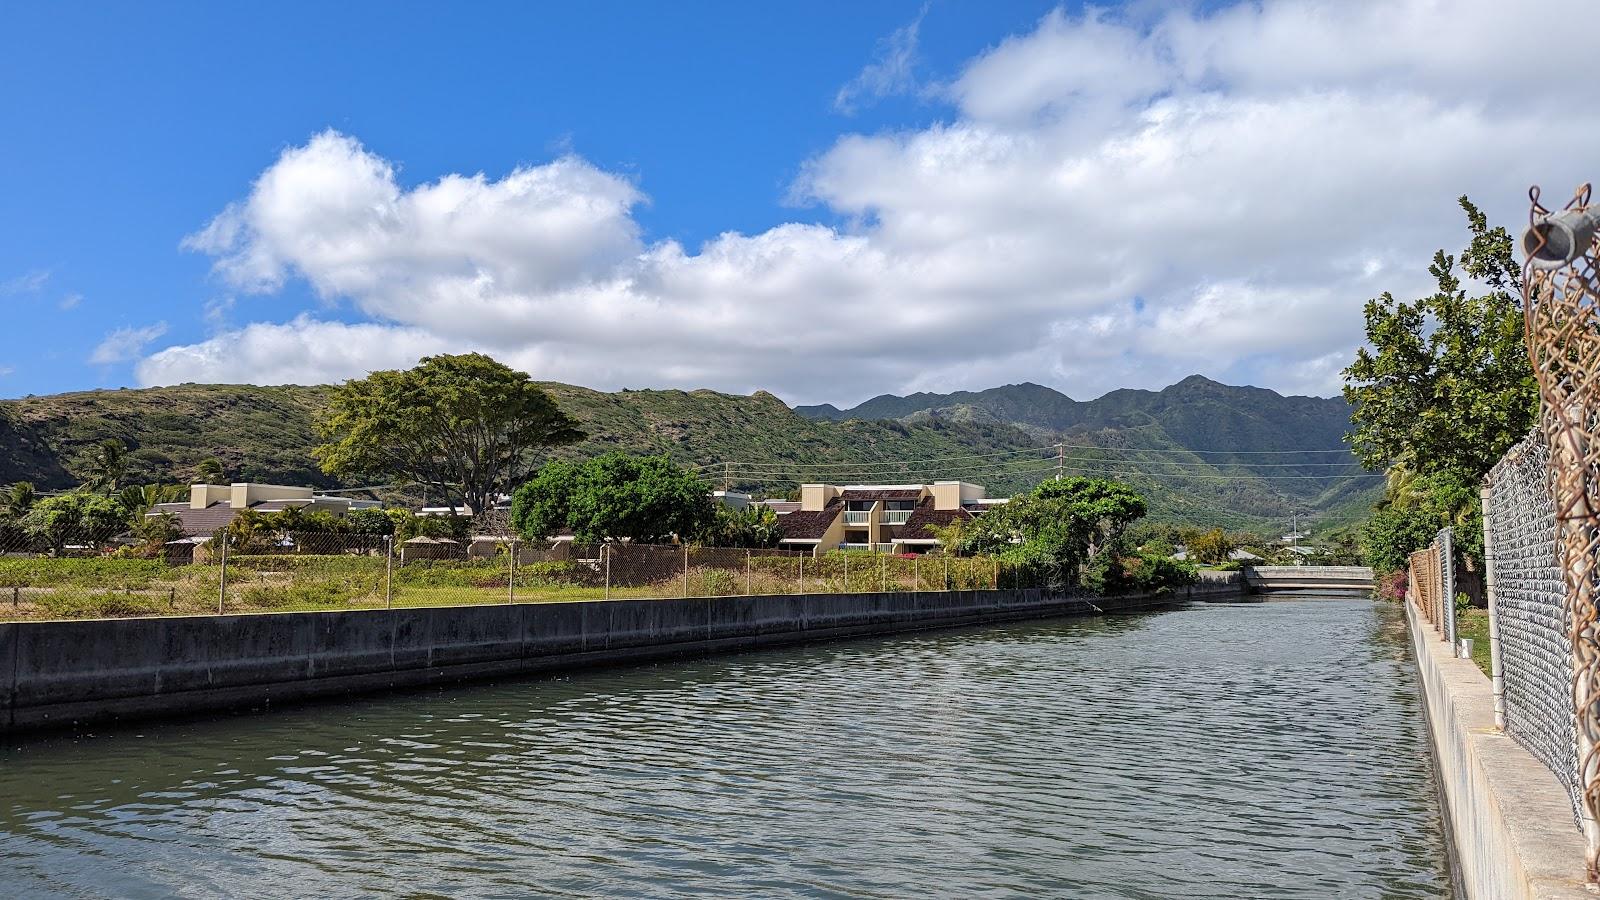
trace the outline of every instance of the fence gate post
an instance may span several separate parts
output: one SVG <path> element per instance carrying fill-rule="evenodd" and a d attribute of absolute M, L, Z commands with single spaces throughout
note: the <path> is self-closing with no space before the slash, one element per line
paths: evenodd
<path fill-rule="evenodd" d="M 392 609 L 392 583 L 393 561 L 393 536 L 388 534 L 385 538 L 386 569 L 385 578 L 385 590 L 386 608 Z"/>
<path fill-rule="evenodd" d="M 224 530 L 221 535 L 221 558 L 219 584 L 219 594 L 218 615 L 224 614 L 227 580 L 227 558 L 228 542 L 227 535 Z"/>
<path fill-rule="evenodd" d="M 514 604 L 515 600 L 514 587 L 514 583 L 516 568 L 516 559 L 517 543 L 515 539 L 511 539 L 509 546 L 508 587 L 508 604 Z"/>

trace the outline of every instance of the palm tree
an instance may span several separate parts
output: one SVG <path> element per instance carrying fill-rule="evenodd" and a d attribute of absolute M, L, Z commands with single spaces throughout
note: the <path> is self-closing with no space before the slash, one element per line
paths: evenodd
<path fill-rule="evenodd" d="M 33 505 L 36 495 L 34 486 L 31 482 L 21 481 L 11 485 L 3 500 L 3 510 L 5 518 L 14 522 L 19 521 L 26 515 Z"/>
<path fill-rule="evenodd" d="M 126 446 L 119 438 L 107 438 L 91 448 L 86 456 L 85 465 L 89 475 L 88 482 L 93 489 L 107 493 L 114 493 L 117 489 L 118 483 L 126 473 L 128 463 Z"/>
<path fill-rule="evenodd" d="M 209 457 L 202 460 L 196 465 L 195 474 L 198 483 L 207 484 L 226 484 L 226 473 L 220 460 L 215 457 Z"/>

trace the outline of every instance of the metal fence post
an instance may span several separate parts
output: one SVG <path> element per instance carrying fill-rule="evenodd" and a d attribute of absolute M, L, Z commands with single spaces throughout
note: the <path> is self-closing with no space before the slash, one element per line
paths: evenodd
<path fill-rule="evenodd" d="M 879 553 L 880 584 L 880 592 L 887 592 L 886 572 L 887 566 L 887 555 Z"/>
<path fill-rule="evenodd" d="M 842 554 L 843 560 L 842 589 L 842 593 L 849 593 L 849 583 L 848 579 L 849 573 L 849 553 L 847 551 Z"/>
<path fill-rule="evenodd" d="M 685 544 L 683 550 L 683 598 L 689 597 L 689 546 Z"/>
<path fill-rule="evenodd" d="M 950 590 L 950 558 L 947 551 L 944 557 L 944 581 L 942 589 L 946 591 Z"/>
<path fill-rule="evenodd" d="M 914 592 L 921 592 L 920 569 L 920 554 L 914 558 L 913 562 L 914 570 Z"/>
<path fill-rule="evenodd" d="M 752 568 L 752 551 L 747 548 L 746 569 L 746 596 L 751 596 L 753 593 Z"/>
<path fill-rule="evenodd" d="M 508 587 L 508 604 L 514 604 L 515 600 L 514 584 L 516 569 L 516 559 L 517 543 L 515 539 L 511 539 L 509 546 Z"/>
<path fill-rule="evenodd" d="M 799 561 L 799 594 L 803 595 L 805 593 L 804 578 L 804 565 L 805 553 L 800 550 Z"/>
<path fill-rule="evenodd" d="M 221 535 L 221 554 L 219 584 L 219 594 L 218 615 L 224 614 L 227 580 L 227 560 L 228 540 L 225 530 Z"/>
<path fill-rule="evenodd" d="M 389 535 L 385 537 L 386 571 L 385 576 L 385 590 L 386 608 L 392 609 L 393 593 L 392 589 L 393 559 L 393 536 Z"/>
<path fill-rule="evenodd" d="M 602 559 L 604 570 L 604 599 L 610 600 L 610 592 L 611 580 L 610 575 L 612 551 L 612 546 L 609 544 L 604 544 L 601 548 Z"/>
<path fill-rule="evenodd" d="M 1489 510 L 1492 499 L 1492 489 L 1486 484 L 1480 490 L 1483 530 L 1483 544 L 1485 597 L 1489 620 L 1489 635 L 1493 705 L 1495 726 L 1500 732 L 1505 730 L 1504 683 L 1501 655 L 1495 569 L 1495 545 Z"/>

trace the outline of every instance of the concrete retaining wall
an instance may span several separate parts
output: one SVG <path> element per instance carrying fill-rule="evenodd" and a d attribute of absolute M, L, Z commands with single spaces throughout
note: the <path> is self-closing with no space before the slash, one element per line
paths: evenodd
<path fill-rule="evenodd" d="M 1460 886 L 1468 898 L 1547 898 L 1595 898 L 1584 887 L 1584 843 L 1572 815 L 1570 801 L 1552 772 L 1494 727 L 1492 685 L 1472 660 L 1457 659 L 1408 601 L 1406 611 L 1446 816 L 1451 834 Z"/>
<path fill-rule="evenodd" d="M 286 702 L 313 696 L 435 683 L 842 637 L 1061 615 L 1138 611 L 1241 590 L 1237 578 L 1208 581 L 1176 594 L 1085 600 L 1059 597 L 1036 590 L 784 595 L 701 599 L 636 600 L 330 612 L 15 623 L 0 624 L 0 733 L 121 719 Z"/>

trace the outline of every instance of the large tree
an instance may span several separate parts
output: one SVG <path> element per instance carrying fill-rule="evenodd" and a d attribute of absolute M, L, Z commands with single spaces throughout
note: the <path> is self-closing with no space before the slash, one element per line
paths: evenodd
<path fill-rule="evenodd" d="M 106 540 L 126 528 L 127 509 L 112 498 L 81 490 L 37 500 L 20 522 L 23 530 L 56 554 L 71 543 L 95 544 Z"/>
<path fill-rule="evenodd" d="M 1147 512 L 1145 501 L 1132 488 L 1119 482 L 1075 476 L 1043 482 L 1031 492 L 1012 498 L 1010 502 L 983 512 L 961 535 L 961 551 L 995 555 L 1032 570 L 1032 577 L 1053 587 L 1074 584 L 1082 567 L 1101 550 L 1118 546 L 1126 529 Z"/>
<path fill-rule="evenodd" d="M 1525 344 L 1517 264 L 1511 238 L 1503 227 L 1489 228 L 1485 216 L 1464 196 L 1459 201 L 1467 219 L 1471 240 L 1458 259 L 1438 250 L 1429 269 L 1437 291 L 1412 303 L 1399 302 L 1389 292 L 1365 305 L 1367 343 L 1345 371 L 1344 397 L 1353 404 L 1352 447 L 1368 469 L 1388 469 L 1390 484 L 1371 522 L 1362 529 L 1362 545 L 1370 563 L 1380 569 L 1403 568 L 1406 554 L 1428 542 L 1441 526 L 1458 525 L 1458 545 L 1474 570 L 1481 555 L 1480 511 L 1476 485 L 1501 456 L 1534 427 L 1538 409 L 1537 391 Z"/>
<path fill-rule="evenodd" d="M 1538 397 L 1524 341 L 1519 285 L 1520 269 L 1512 253 L 1512 239 L 1503 227 L 1488 227 L 1485 217 L 1465 196 L 1458 200 L 1467 217 L 1471 239 L 1459 260 L 1439 250 L 1429 268 L 1438 289 L 1432 294 L 1409 303 L 1396 300 L 1389 292 L 1365 304 L 1367 347 L 1358 348 L 1355 361 L 1345 370 L 1344 396 L 1354 407 L 1351 441 L 1356 454 L 1370 470 L 1397 464 L 1422 475 L 1448 471 L 1479 478 L 1534 425 Z M 1462 276 L 1483 292 L 1470 292 Z"/>
<path fill-rule="evenodd" d="M 542 467 L 536 477 L 516 490 L 512 505 L 512 523 L 518 532 L 531 539 L 543 539 L 569 529 L 579 541 L 594 542 L 626 539 L 641 543 L 661 543 L 698 538 L 715 522 L 715 503 L 709 495 L 709 486 L 696 475 L 674 464 L 666 455 L 639 457 L 613 452 L 579 463 L 556 461 Z"/>
<path fill-rule="evenodd" d="M 577 426 L 530 377 L 481 354 L 427 356 L 413 369 L 378 371 L 338 386 L 318 428 L 327 442 L 313 450 L 324 471 L 336 476 L 401 479 L 444 489 L 449 505 L 465 504 L 478 514 L 490 508 L 497 496 L 522 482 L 538 463 L 538 450 L 579 441 L 584 436 Z"/>

